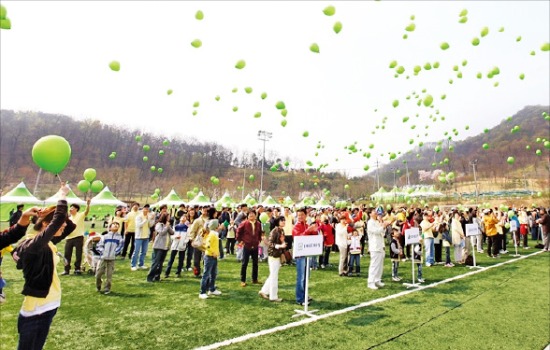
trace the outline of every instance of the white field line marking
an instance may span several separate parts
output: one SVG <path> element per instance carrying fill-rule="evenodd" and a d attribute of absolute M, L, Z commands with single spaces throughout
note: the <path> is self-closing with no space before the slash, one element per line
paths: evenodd
<path fill-rule="evenodd" d="M 196 348 L 196 350 L 206 350 L 215 349 L 237 343 L 243 342 L 261 336 L 270 334 L 315 322 L 319 320 L 339 315 L 376 304 L 401 297 L 413 293 L 426 289 L 431 288 L 486 271 L 490 269 L 502 266 L 506 264 L 513 263 L 544 252 L 540 251 L 536 252 L 490 266 L 468 272 L 464 274 L 455 276 L 444 280 L 427 285 L 422 285 L 416 289 L 407 290 L 381 298 L 372 300 L 342 309 L 304 319 L 268 329 L 263 330 L 253 333 L 246 334 L 238 337 Z"/>

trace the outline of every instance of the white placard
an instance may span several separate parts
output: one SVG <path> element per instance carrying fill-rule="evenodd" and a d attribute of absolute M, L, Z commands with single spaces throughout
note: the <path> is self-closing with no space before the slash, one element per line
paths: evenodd
<path fill-rule="evenodd" d="M 515 220 L 511 220 L 510 223 L 510 231 L 516 231 L 518 230 L 517 223 Z"/>
<path fill-rule="evenodd" d="M 405 244 L 407 245 L 420 243 L 420 233 L 419 228 L 411 228 L 406 230 L 405 231 Z"/>
<path fill-rule="evenodd" d="M 480 233 L 479 229 L 477 224 L 473 223 L 475 224 L 466 224 L 466 235 L 467 237 L 472 236 L 479 235 Z"/>
<path fill-rule="evenodd" d="M 323 235 L 307 235 L 305 236 L 295 236 L 292 249 L 293 251 L 293 258 L 311 256 L 320 256 L 323 252 Z"/>

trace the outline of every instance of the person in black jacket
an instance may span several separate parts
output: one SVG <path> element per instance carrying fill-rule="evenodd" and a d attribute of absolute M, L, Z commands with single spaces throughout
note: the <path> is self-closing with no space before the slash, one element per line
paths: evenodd
<path fill-rule="evenodd" d="M 24 206 L 24 204 L 18 204 L 16 208 L 17 209 L 14 213 L 10 215 L 9 221 L 9 225 L 12 226 L 16 224 L 22 215 Z"/>
<path fill-rule="evenodd" d="M 17 264 L 17 269 L 22 269 L 25 281 L 22 293 L 25 297 L 18 317 L 19 349 L 42 349 L 48 335 L 51 323 L 61 302 L 61 288 L 55 265 L 60 261 L 55 244 L 61 241 L 73 231 L 76 226 L 68 217 L 68 207 L 66 199 L 69 188 L 63 184 L 60 191 L 60 199 L 55 207 L 45 208 L 38 213 L 38 218 L 33 229 L 38 232 L 35 236 L 22 242 L 14 251 L 13 257 Z"/>

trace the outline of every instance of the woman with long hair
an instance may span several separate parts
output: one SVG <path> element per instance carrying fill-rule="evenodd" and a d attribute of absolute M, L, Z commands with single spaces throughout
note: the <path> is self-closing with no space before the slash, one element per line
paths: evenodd
<path fill-rule="evenodd" d="M 270 274 L 259 293 L 262 298 L 267 299 L 273 302 L 280 302 L 283 300 L 278 297 L 278 276 L 281 263 L 280 259 L 284 249 L 286 248 L 285 235 L 284 229 L 286 221 L 285 216 L 280 216 L 274 219 L 275 228 L 270 233 L 268 244 L 268 261 Z"/>
<path fill-rule="evenodd" d="M 60 190 L 60 199 L 57 205 L 40 210 L 34 225 L 34 230 L 38 232 L 35 236 L 24 241 L 17 247 L 13 255 L 18 269 L 22 269 L 25 281 L 22 293 L 25 297 L 19 314 L 18 323 L 19 342 L 18 349 L 42 349 L 47 338 L 52 321 L 61 303 L 61 287 L 60 280 L 55 267 L 60 260 L 59 254 L 56 245 L 74 230 L 76 226 L 68 217 L 68 208 L 66 197 L 70 189 L 63 183 Z"/>

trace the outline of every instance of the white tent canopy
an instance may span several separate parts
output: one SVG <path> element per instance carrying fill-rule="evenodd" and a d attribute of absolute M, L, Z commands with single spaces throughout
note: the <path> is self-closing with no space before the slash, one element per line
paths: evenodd
<path fill-rule="evenodd" d="M 69 205 L 74 204 L 82 205 L 86 205 L 86 202 L 75 195 L 71 188 L 67 196 L 67 201 Z M 47 204 L 56 204 L 59 199 L 60 192 L 59 191 L 53 195 L 45 200 L 44 203 Z"/>
<path fill-rule="evenodd" d="M 21 182 L 13 189 L 0 198 L 0 203 L 4 204 L 5 203 L 12 203 L 33 204 L 43 204 L 43 201 L 39 199 L 32 195 L 23 182 Z"/>
<path fill-rule="evenodd" d="M 180 198 L 177 194 L 174 189 L 172 189 L 167 196 L 160 200 L 160 201 L 156 203 L 151 205 L 152 207 L 156 207 L 166 204 L 164 205 L 173 206 L 178 206 L 182 204 L 186 204 L 186 202 Z"/>
<path fill-rule="evenodd" d="M 120 205 L 122 206 L 126 206 L 126 203 L 116 198 L 109 189 L 106 185 L 101 192 L 91 199 L 90 204 L 91 206 L 100 205 L 112 205 L 116 206 Z"/>

